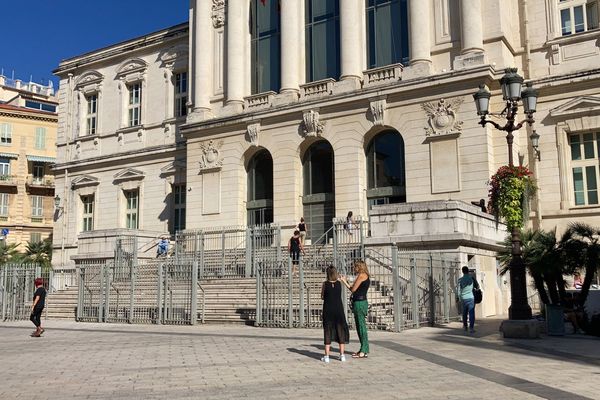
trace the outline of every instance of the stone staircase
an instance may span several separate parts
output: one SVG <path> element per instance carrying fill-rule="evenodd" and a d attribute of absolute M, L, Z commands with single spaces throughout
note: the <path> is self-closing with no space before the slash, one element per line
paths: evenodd
<path fill-rule="evenodd" d="M 256 302 L 256 282 L 254 278 L 241 278 L 239 279 L 230 279 L 204 280 L 200 282 L 202 288 L 204 292 L 204 323 L 227 324 L 240 324 L 253 325 L 255 320 Z M 203 292 L 199 289 L 198 294 L 198 319 L 200 322 L 201 317 Z"/>
<path fill-rule="evenodd" d="M 69 287 L 69 288 L 49 293 L 46 299 L 46 308 L 44 312 L 44 317 L 47 319 L 60 319 L 75 320 L 76 316 L 77 301 L 78 291 L 77 287 Z"/>

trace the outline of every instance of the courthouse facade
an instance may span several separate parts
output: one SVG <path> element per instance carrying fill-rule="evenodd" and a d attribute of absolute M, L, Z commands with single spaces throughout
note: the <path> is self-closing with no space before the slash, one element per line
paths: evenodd
<path fill-rule="evenodd" d="M 313 241 L 329 228 L 333 217 L 344 217 L 349 211 L 366 219 L 377 209 L 427 201 L 471 201 L 487 198 L 487 179 L 508 160 L 505 135 L 490 126 L 480 127 L 472 95 L 482 83 L 492 90 L 491 111 L 500 112 L 504 107 L 498 81 L 506 67 L 514 67 L 540 91 L 535 125 L 516 132 L 514 158 L 534 171 L 540 190 L 532 205 L 531 224 L 536 227 L 563 229 L 574 218 L 600 226 L 598 195 L 600 147 L 600 57 L 597 0 L 194 0 L 190 2 L 190 22 L 65 60 L 55 72 L 61 78 L 56 178 L 61 213 L 55 225 L 53 262 L 65 264 L 94 255 L 84 247 L 96 238 L 132 230 L 142 237 L 140 247 L 155 242 L 157 237 L 183 229 L 276 222 L 291 229 L 303 215 Z M 402 242 L 402 229 L 389 222 L 389 242 Z M 534 129 L 540 136 L 540 159 L 528 138 Z M 485 245 L 470 244 L 492 258 L 494 237 Z M 495 274 L 495 264 L 479 260 L 489 266 L 490 276 Z M 474 208 L 473 216 L 487 218 Z"/>

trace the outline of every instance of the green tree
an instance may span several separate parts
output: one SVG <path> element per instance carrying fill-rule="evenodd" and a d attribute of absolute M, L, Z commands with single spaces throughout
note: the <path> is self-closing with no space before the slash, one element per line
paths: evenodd
<path fill-rule="evenodd" d="M 0 266 L 11 262 L 15 262 L 15 260 L 19 258 L 20 253 L 16 250 L 19 244 L 12 243 L 14 244 L 5 245 L 4 240 L 0 246 Z"/>
<path fill-rule="evenodd" d="M 592 283 L 600 265 L 600 230 L 584 223 L 570 223 L 561 241 L 561 246 L 563 247 L 565 255 L 565 261 L 571 274 L 576 271 L 585 273 L 585 276 L 579 298 L 581 305 L 585 303 Z"/>
<path fill-rule="evenodd" d="M 43 270 L 49 269 L 51 265 L 52 249 L 52 245 L 51 240 L 47 239 L 39 242 L 28 242 L 26 249 L 25 254 L 24 262 L 37 264 L 41 266 Z"/>

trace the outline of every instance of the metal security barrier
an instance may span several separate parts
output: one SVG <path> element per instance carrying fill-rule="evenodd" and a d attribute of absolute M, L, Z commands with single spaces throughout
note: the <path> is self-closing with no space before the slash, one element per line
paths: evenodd
<path fill-rule="evenodd" d="M 26 320 L 30 318 L 31 308 L 35 287 L 34 282 L 35 278 L 41 276 L 41 268 L 35 264 L 5 264 L 0 267 L 0 304 L 1 320 L 5 321 L 12 320 Z"/>

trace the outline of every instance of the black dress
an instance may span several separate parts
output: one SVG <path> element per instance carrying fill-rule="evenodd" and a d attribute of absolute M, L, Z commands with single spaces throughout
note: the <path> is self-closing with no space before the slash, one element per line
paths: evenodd
<path fill-rule="evenodd" d="M 342 287 L 339 281 L 334 282 L 326 281 L 324 284 L 324 293 L 323 314 L 322 314 L 324 334 L 324 342 L 327 346 L 333 341 L 340 343 L 348 343 L 349 339 L 349 328 L 345 317 L 342 300 Z"/>

